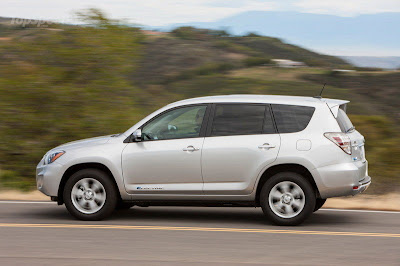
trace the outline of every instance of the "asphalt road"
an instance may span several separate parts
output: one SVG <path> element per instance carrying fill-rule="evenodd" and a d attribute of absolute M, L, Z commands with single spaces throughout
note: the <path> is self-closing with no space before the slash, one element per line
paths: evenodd
<path fill-rule="evenodd" d="M 276 227 L 265 219 L 260 208 L 211 208 L 189 207 L 151 207 L 145 208 L 135 207 L 129 210 L 116 212 L 112 218 L 105 221 L 95 222 L 84 222 L 73 219 L 67 212 L 64 206 L 58 206 L 54 203 L 10 202 L 1 201 L 0 206 L 0 265 L 95 265 L 238 265 L 284 264 L 305 265 L 335 265 L 339 264 L 362 265 L 400 265 L 400 213 L 333 210 L 320 210 L 302 225 L 295 227 Z"/>

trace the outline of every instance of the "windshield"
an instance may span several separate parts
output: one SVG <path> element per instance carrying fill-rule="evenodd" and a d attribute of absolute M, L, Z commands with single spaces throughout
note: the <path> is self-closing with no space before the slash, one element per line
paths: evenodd
<path fill-rule="evenodd" d="M 342 132 L 346 133 L 353 130 L 354 128 L 354 127 L 351 121 L 344 110 L 341 108 L 339 108 L 338 112 L 337 121 Z"/>

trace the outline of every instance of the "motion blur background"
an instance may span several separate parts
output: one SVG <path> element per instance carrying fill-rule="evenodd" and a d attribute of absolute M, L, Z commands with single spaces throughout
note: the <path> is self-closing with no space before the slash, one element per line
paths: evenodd
<path fill-rule="evenodd" d="M 328 83 L 322 96 L 350 100 L 348 111 L 355 126 L 366 137 L 366 152 L 370 165 L 370 173 L 374 181 L 367 193 L 397 192 L 400 187 L 400 137 L 399 133 L 400 67 L 400 9 L 399 1 L 321 1 L 325 5 L 319 6 L 319 1 L 160 1 L 119 1 L 106 3 L 74 0 L 64 4 L 48 3 L 39 4 L 35 1 L 4 1 L 0 16 L 0 189 L 31 190 L 35 188 L 35 167 L 46 151 L 62 143 L 84 138 L 123 132 L 149 113 L 171 102 L 192 97 L 223 94 L 273 94 L 311 96 L 318 95 L 324 83 Z M 94 4 L 96 8 L 84 9 L 86 4 Z"/>

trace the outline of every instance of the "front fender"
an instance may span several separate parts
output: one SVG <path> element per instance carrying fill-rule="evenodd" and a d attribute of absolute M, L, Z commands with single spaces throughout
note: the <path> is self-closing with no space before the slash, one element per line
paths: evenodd
<path fill-rule="evenodd" d="M 79 165 L 92 164 L 98 164 L 102 165 L 108 169 L 112 175 L 116 183 L 122 199 L 126 200 L 130 200 L 132 198 L 127 194 L 124 183 L 121 165 L 121 157 L 122 149 L 127 144 L 107 143 L 100 150 L 99 147 L 93 148 L 79 149 L 71 151 L 67 151 L 65 155 L 60 158 L 65 157 L 62 161 L 60 161 L 63 167 L 63 178 L 68 170 Z"/>

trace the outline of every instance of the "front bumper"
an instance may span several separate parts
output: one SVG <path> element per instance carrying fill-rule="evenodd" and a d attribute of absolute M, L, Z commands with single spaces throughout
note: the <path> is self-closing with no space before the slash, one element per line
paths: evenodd
<path fill-rule="evenodd" d="M 58 195 L 58 190 L 62 177 L 62 173 L 64 173 L 63 165 L 56 162 L 50 164 L 44 165 L 43 160 L 37 165 L 36 172 L 36 181 L 37 189 L 43 193 L 48 196 L 53 196 L 53 197 Z"/>

